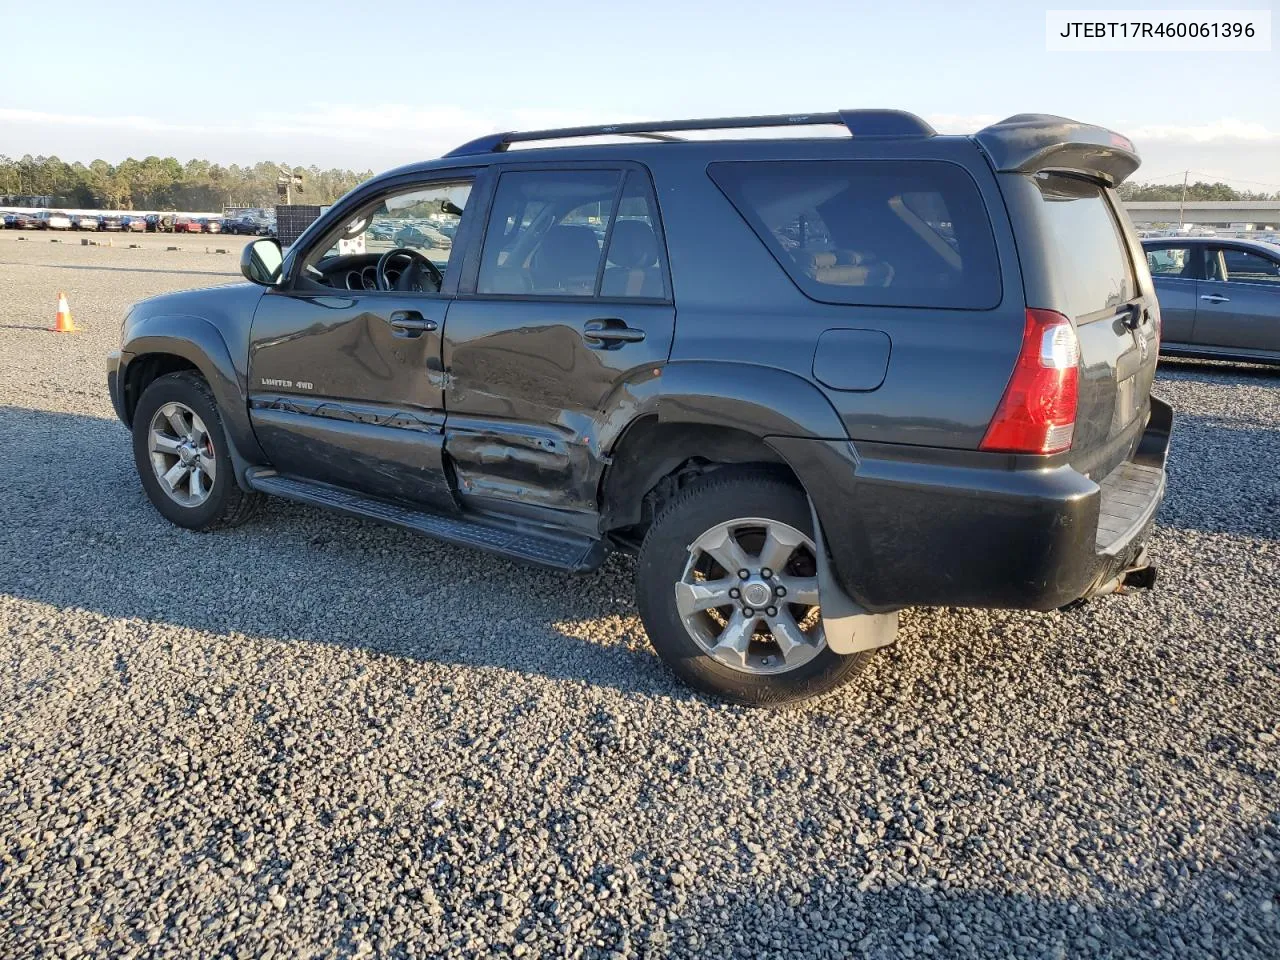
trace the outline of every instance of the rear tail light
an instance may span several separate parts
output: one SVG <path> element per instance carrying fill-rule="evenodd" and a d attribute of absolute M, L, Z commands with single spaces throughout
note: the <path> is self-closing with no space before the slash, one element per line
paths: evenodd
<path fill-rule="evenodd" d="M 984 451 L 1033 454 L 1052 454 L 1068 449 L 1072 442 L 1077 409 L 1080 353 L 1076 332 L 1068 318 L 1054 311 L 1027 309 L 1020 354 L 1003 397 L 980 446 Z"/>

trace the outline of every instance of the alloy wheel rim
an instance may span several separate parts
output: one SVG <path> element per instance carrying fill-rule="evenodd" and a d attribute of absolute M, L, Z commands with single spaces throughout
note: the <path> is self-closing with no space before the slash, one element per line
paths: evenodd
<path fill-rule="evenodd" d="M 190 407 L 178 402 L 170 402 L 162 405 L 153 416 L 148 430 L 148 450 L 153 470 L 161 488 L 173 501 L 185 507 L 197 507 L 208 501 L 216 476 L 216 461 L 212 440 L 203 421 Z"/>
<path fill-rule="evenodd" d="M 689 545 L 686 567 L 675 587 L 676 608 L 690 637 L 717 662 L 736 671 L 756 675 L 771 675 L 792 671 L 811 661 L 827 646 L 819 612 L 815 544 L 808 535 L 783 522 L 761 518 L 739 518 L 711 527 Z"/>

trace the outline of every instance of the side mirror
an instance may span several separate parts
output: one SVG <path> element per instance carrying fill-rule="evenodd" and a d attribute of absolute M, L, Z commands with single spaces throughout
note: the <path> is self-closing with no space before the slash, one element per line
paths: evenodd
<path fill-rule="evenodd" d="M 240 267 L 242 275 L 251 282 L 266 286 L 272 286 L 279 282 L 283 258 L 282 251 L 278 240 L 273 237 L 265 237 L 254 240 L 243 248 Z"/>

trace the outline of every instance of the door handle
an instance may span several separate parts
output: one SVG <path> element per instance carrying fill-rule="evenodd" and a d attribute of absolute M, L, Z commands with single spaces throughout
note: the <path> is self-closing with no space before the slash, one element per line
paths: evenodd
<path fill-rule="evenodd" d="M 438 324 L 433 320 L 425 319 L 418 311 L 395 311 L 388 318 L 389 325 L 406 336 L 413 337 L 419 336 L 424 332 L 432 332 L 438 329 Z"/>
<path fill-rule="evenodd" d="M 1199 299 L 1212 303 L 1223 303 L 1230 302 L 1230 298 L 1217 294 L 1210 295 L 1201 295 Z"/>
<path fill-rule="evenodd" d="M 645 338 L 645 331 L 627 326 L 624 321 L 615 317 L 589 320 L 584 326 L 583 338 L 588 346 L 595 348 L 614 349 L 628 343 L 642 342 Z"/>
<path fill-rule="evenodd" d="M 1148 319 L 1149 315 L 1148 311 L 1140 305 L 1135 304 L 1129 310 L 1127 314 L 1122 321 L 1123 325 L 1132 330 L 1136 330 Z"/>

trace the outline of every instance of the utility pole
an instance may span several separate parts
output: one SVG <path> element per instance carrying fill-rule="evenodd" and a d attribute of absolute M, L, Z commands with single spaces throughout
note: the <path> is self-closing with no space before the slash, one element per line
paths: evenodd
<path fill-rule="evenodd" d="M 1184 210 L 1186 199 L 1187 183 L 1189 175 L 1189 170 L 1184 171 L 1184 180 L 1183 184 L 1179 210 L 1179 230 L 1185 222 L 1184 215 Z"/>

